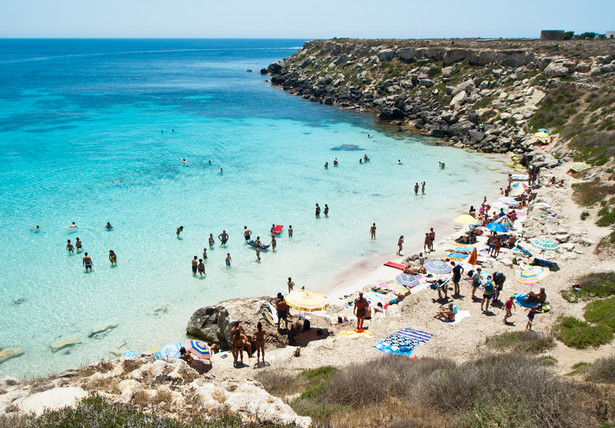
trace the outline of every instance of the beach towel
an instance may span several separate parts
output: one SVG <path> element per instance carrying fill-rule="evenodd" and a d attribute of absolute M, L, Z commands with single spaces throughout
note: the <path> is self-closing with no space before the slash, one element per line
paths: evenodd
<path fill-rule="evenodd" d="M 374 292 L 366 292 L 364 296 L 368 301 L 370 305 L 371 306 L 375 306 L 378 302 L 383 303 L 383 296 Z"/>
<path fill-rule="evenodd" d="M 381 341 L 378 342 L 373 346 L 377 349 L 388 354 L 395 355 L 411 355 L 418 345 L 428 341 L 432 336 L 433 334 L 408 328 L 405 328 L 395 333 L 391 334 Z"/>
<path fill-rule="evenodd" d="M 446 257 L 449 259 L 453 260 L 462 261 L 468 258 L 469 256 L 469 254 L 464 254 L 456 252 L 454 253 L 449 253 Z"/>
<path fill-rule="evenodd" d="M 515 296 L 515 303 L 519 305 L 520 306 L 529 308 L 534 307 L 538 304 L 537 303 L 529 302 L 529 303 L 524 300 L 528 297 L 525 293 L 517 293 L 513 295 Z"/>
<path fill-rule="evenodd" d="M 361 337 L 364 337 L 373 338 L 373 334 L 365 330 L 359 330 L 361 331 L 353 330 L 343 330 L 337 335 L 353 339 L 357 339 Z"/>
<path fill-rule="evenodd" d="M 381 285 L 371 287 L 371 290 L 377 293 L 384 294 L 386 294 L 390 292 L 391 291 L 387 288 L 385 287 L 381 287 L 385 284 L 379 284 Z"/>
<path fill-rule="evenodd" d="M 462 311 L 458 311 L 456 315 L 455 316 L 455 321 L 451 322 L 442 321 L 449 325 L 453 325 L 457 324 L 463 320 L 464 319 L 470 316 L 470 312 L 466 310 Z"/>

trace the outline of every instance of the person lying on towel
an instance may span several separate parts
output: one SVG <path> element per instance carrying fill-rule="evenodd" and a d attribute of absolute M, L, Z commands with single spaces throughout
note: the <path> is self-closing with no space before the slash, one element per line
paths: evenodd
<path fill-rule="evenodd" d="M 455 317 L 454 306 L 452 303 L 445 307 L 441 308 L 439 311 L 433 318 L 439 319 L 445 322 L 455 322 Z"/>

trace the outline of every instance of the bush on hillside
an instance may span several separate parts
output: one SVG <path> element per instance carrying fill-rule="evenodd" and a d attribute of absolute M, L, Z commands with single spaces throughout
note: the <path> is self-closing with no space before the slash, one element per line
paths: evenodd
<path fill-rule="evenodd" d="M 573 317 L 568 317 L 560 316 L 556 322 L 552 330 L 556 337 L 566 345 L 572 348 L 583 349 L 590 347 L 596 347 L 610 342 L 613 337 L 613 333 L 609 327 L 602 325 L 598 325 L 594 326 L 587 322 Z"/>
<path fill-rule="evenodd" d="M 607 299 L 594 301 L 587 304 L 584 315 L 585 319 L 593 323 L 594 323 L 606 326 L 615 332 L 615 296 Z"/>
<path fill-rule="evenodd" d="M 513 350 L 517 352 L 542 353 L 556 346 L 554 339 L 552 336 L 533 331 L 512 331 L 489 337 L 486 340 L 486 345 L 492 348 L 501 349 Z"/>

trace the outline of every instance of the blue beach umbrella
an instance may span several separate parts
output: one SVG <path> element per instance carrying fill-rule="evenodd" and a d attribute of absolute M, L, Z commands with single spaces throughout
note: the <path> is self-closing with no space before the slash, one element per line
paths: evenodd
<path fill-rule="evenodd" d="M 180 343 L 165 343 L 154 355 L 156 359 L 176 359 L 180 357 L 180 351 L 181 347 L 182 347 Z"/>
<path fill-rule="evenodd" d="M 141 355 L 141 353 L 134 351 L 126 351 L 121 354 L 121 357 L 127 358 L 131 358 L 140 357 Z"/>
<path fill-rule="evenodd" d="M 402 285 L 408 288 L 412 288 L 418 285 L 419 285 L 419 281 L 415 276 L 407 274 L 402 274 L 398 276 L 397 277 L 397 281 Z"/>
<path fill-rule="evenodd" d="M 542 128 L 544 129 L 538 129 L 537 133 L 538 132 L 543 132 L 549 135 L 550 135 L 550 131 L 546 129 Z"/>
<path fill-rule="evenodd" d="M 447 274 L 451 272 L 453 267 L 447 262 L 437 259 L 433 259 L 428 261 L 424 264 L 425 269 L 432 273 L 437 274 Z"/>
<path fill-rule="evenodd" d="M 559 250 L 560 246 L 557 241 L 547 237 L 543 236 L 544 237 L 537 238 L 530 241 L 533 246 L 538 249 L 544 251 L 554 251 Z"/>
<path fill-rule="evenodd" d="M 187 351 L 192 353 L 202 359 L 207 359 L 211 358 L 211 352 L 209 346 L 205 343 L 201 341 L 195 340 L 189 340 L 191 339 L 185 341 L 185 347 Z"/>
<path fill-rule="evenodd" d="M 508 230 L 507 229 L 503 224 L 493 222 L 495 223 L 490 223 L 485 226 L 488 229 L 494 231 L 498 233 L 506 232 Z"/>

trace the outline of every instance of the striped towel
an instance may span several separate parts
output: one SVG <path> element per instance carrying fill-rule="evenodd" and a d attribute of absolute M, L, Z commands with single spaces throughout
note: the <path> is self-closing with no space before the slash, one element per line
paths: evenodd
<path fill-rule="evenodd" d="M 418 345 L 427 341 L 432 337 L 432 334 L 425 332 L 408 328 L 406 328 L 388 336 L 383 340 L 375 344 L 374 347 L 379 350 L 388 354 L 395 355 L 411 355 Z"/>
<path fill-rule="evenodd" d="M 449 253 L 446 257 L 450 259 L 461 261 L 464 260 L 470 256 L 468 254 L 456 253 Z"/>

